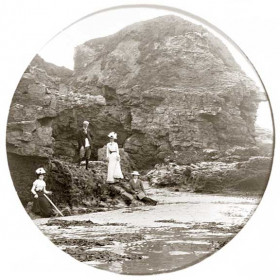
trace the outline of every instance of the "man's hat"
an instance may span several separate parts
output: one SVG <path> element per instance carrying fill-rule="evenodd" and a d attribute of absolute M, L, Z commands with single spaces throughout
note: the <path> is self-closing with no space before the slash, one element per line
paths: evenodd
<path fill-rule="evenodd" d="M 140 176 L 140 175 L 138 171 L 134 171 L 130 174 L 133 175 L 135 175 Z"/>
<path fill-rule="evenodd" d="M 89 125 L 89 122 L 85 120 L 83 123 L 84 124 Z"/>

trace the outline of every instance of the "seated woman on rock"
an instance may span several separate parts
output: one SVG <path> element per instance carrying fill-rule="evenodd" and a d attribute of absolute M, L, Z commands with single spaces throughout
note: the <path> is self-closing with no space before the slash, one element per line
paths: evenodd
<path fill-rule="evenodd" d="M 129 184 L 134 195 L 135 193 L 137 198 L 138 199 L 146 204 L 152 205 L 156 205 L 157 203 L 158 202 L 150 198 L 148 198 L 144 189 L 142 181 L 139 179 L 140 173 L 139 175 L 138 171 L 134 171 L 130 174 L 134 177 L 129 181 Z"/>
<path fill-rule="evenodd" d="M 46 173 L 44 169 L 39 167 L 36 171 L 37 176 L 37 180 L 34 181 L 33 184 L 31 191 L 34 196 L 34 200 L 32 210 L 34 213 L 43 217 L 49 217 L 54 215 L 53 209 L 52 206 L 48 200 L 45 196 L 45 194 L 52 194 L 52 192 L 46 190 L 46 184 L 44 180 L 44 174 Z"/>

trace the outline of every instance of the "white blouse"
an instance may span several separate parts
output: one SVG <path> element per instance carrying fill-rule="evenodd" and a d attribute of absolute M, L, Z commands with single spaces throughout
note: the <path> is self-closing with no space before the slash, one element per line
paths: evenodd
<path fill-rule="evenodd" d="M 117 154 L 118 155 L 119 155 L 119 151 L 118 144 L 115 142 L 110 142 L 107 144 L 106 155 L 108 158 L 110 154 L 110 152 L 116 152 Z"/>
<path fill-rule="evenodd" d="M 34 191 L 36 192 L 37 191 L 44 191 L 46 186 L 46 184 L 44 180 L 43 180 L 38 179 L 34 181 L 33 184 L 31 191 L 34 195 L 35 194 Z"/>

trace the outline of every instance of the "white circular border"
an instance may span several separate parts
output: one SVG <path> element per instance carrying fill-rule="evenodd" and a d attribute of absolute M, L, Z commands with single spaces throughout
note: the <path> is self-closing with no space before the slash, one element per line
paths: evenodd
<path fill-rule="evenodd" d="M 1 275 L 10 279 L 12 276 L 33 279 L 41 279 L 60 278 L 74 279 L 86 277 L 98 277 L 102 279 L 121 279 L 126 276 L 118 275 L 108 272 L 95 269 L 80 263 L 59 250 L 46 238 L 41 233 L 22 209 L 11 180 L 7 164 L 5 146 L 5 135 L 6 123 L 10 102 L 16 86 L 23 72 L 35 54 L 45 43 L 51 37 L 66 26 L 90 12 L 116 5 L 116 1 L 103 1 L 97 4 L 87 0 L 76 1 L 29 0 L 25 1 L 6 1 L 1 10 L 1 52 L 0 56 L 1 66 L 1 108 L 0 112 L 1 130 L 1 177 L 2 187 L 0 204 L 1 238 Z M 280 190 L 278 186 L 279 172 L 279 153 L 276 144 L 274 164 L 270 180 L 264 197 L 256 212 L 245 227 L 226 247 L 207 259 L 189 268 L 168 274 L 149 276 L 158 279 L 163 279 L 193 277 L 197 279 L 238 279 L 252 278 L 257 279 L 268 278 L 270 273 L 276 279 L 279 274 L 278 265 L 280 246 L 277 238 L 280 232 L 278 215 L 280 208 Z M 142 3 L 172 6 L 196 14 L 220 28 L 236 42 L 249 57 L 257 69 L 266 87 L 274 112 L 277 139 L 277 123 L 280 111 L 277 107 L 279 103 L 278 77 L 280 60 L 278 52 L 280 48 L 278 38 L 280 22 L 275 1 L 253 1 L 249 0 L 233 1 L 211 0 L 163 1 L 142 1 Z M 126 4 L 141 4 L 137 1 L 118 1 L 117 5 Z M 127 278 L 139 279 L 144 277 L 132 276 Z"/>

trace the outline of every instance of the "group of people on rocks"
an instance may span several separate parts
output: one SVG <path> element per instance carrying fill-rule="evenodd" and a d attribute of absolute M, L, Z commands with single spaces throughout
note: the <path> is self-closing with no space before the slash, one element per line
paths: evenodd
<path fill-rule="evenodd" d="M 44 217 L 51 217 L 54 213 L 53 208 L 53 204 L 47 195 L 53 193 L 46 190 L 46 185 L 44 178 L 46 171 L 42 168 L 38 168 L 36 171 L 37 178 L 34 182 L 31 191 L 34 196 L 34 201 L 32 210 L 34 213 Z M 119 147 L 116 141 L 118 135 L 114 132 L 110 132 L 108 136 L 110 140 L 106 147 L 106 158 L 108 162 L 107 179 L 107 184 L 113 184 L 125 178 L 121 170 Z M 85 168 L 89 169 L 89 162 L 91 155 L 91 149 L 93 136 L 89 128 L 89 122 L 84 120 L 83 124 L 82 129 L 79 130 L 77 135 L 79 156 L 78 166 L 82 166 L 80 165 L 84 158 L 86 163 Z M 144 188 L 143 183 L 139 178 L 140 175 L 138 171 L 133 171 L 131 174 L 132 178 L 129 182 L 130 189 L 129 191 L 139 200 L 147 204 L 152 205 L 156 205 L 158 202 L 148 197 L 146 193 Z"/>

